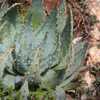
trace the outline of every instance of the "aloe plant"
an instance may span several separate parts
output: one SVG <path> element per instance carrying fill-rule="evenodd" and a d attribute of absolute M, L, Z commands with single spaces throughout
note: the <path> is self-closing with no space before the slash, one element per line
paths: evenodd
<path fill-rule="evenodd" d="M 50 14 L 49 16 L 45 16 L 43 12 L 43 9 L 41 0 L 33 0 L 32 7 L 26 12 L 25 16 L 22 16 L 19 11 L 18 13 L 18 9 L 17 7 L 20 3 L 10 7 L 11 8 L 4 8 L 5 11 L 1 11 L 0 14 L 3 13 L 0 17 L 0 58 L 2 58 L 0 61 L 0 77 L 2 80 L 4 85 L 8 86 L 13 86 L 13 90 L 16 95 L 16 91 L 20 91 L 21 93 L 24 97 L 20 97 L 21 99 L 27 100 L 27 98 L 30 93 L 31 92 L 37 99 L 35 100 L 40 100 L 41 95 L 43 96 L 47 94 L 49 96 L 49 94 L 47 93 L 53 94 L 54 99 L 61 100 L 65 100 L 65 97 L 64 90 L 70 89 L 66 87 L 71 83 L 71 82 L 77 74 L 83 63 L 81 62 L 84 60 L 87 47 L 87 43 L 82 41 L 79 43 L 73 44 L 72 41 L 74 39 L 73 32 L 73 14 L 71 8 L 67 2 L 66 0 L 62 0 L 62 2 L 59 8 L 54 8 Z M 66 7 L 67 11 L 67 14 L 64 14 L 65 10 Z M 47 96 L 45 100 L 49 100 L 49 97 L 48 98 Z M 15 98 L 14 96 L 13 94 L 13 98 Z"/>

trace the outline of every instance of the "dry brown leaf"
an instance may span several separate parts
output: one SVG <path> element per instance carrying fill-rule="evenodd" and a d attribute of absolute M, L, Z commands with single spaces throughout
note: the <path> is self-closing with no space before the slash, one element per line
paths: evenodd
<path fill-rule="evenodd" d="M 43 2 L 43 6 L 46 13 L 49 14 L 51 13 L 52 9 L 57 8 L 60 6 L 62 0 L 42 0 Z"/>

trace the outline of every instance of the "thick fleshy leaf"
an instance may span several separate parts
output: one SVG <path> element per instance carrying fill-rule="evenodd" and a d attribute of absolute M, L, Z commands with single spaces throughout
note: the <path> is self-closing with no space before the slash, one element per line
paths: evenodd
<path fill-rule="evenodd" d="M 66 70 L 66 71 L 63 82 L 60 84 L 60 87 L 66 88 L 64 89 L 70 88 L 68 84 L 70 84 L 70 83 L 76 76 L 80 70 L 84 65 L 85 55 L 86 57 L 87 46 L 87 42 L 83 41 L 79 41 L 79 43 L 73 44 L 72 45 L 71 53 L 70 57 L 70 61 L 67 69 Z"/>

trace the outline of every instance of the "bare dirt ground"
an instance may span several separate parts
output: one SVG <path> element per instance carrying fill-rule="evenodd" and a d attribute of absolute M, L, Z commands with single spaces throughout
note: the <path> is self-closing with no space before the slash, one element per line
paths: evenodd
<path fill-rule="evenodd" d="M 92 37 L 90 42 L 92 46 L 89 51 L 91 57 L 91 61 L 93 61 L 90 63 L 98 63 L 96 62 L 100 63 L 100 47 L 96 47 L 99 45 L 100 45 L 100 0 L 87 0 L 87 3 L 90 10 L 90 14 L 93 15 L 95 15 L 98 21 L 98 22 L 93 25 L 93 30 L 91 30 L 91 35 Z"/>
<path fill-rule="evenodd" d="M 97 22 L 92 26 L 92 29 L 89 34 L 91 35 L 91 37 L 89 41 L 90 48 L 88 52 L 89 54 L 87 64 L 88 67 L 92 67 L 96 66 L 99 70 L 100 68 L 100 0 L 87 0 L 86 2 L 89 9 L 90 16 L 91 15 L 97 16 L 96 17 Z M 95 86 L 93 86 L 93 83 L 97 81 L 98 78 L 100 78 L 100 70 L 96 72 L 95 77 L 91 74 L 89 70 L 88 70 L 84 73 L 84 77 L 83 78 L 91 89 L 93 89 Z M 99 88 L 95 88 L 94 91 L 96 92 L 92 92 L 92 94 L 90 98 L 89 96 L 89 100 L 99 100 L 100 98 L 100 88 L 99 86 L 100 84 L 96 86 Z M 83 100 L 87 100 L 87 99 L 86 95 L 83 95 L 81 99 Z"/>

